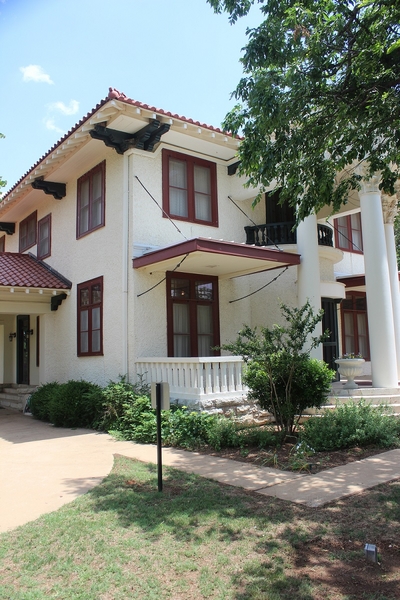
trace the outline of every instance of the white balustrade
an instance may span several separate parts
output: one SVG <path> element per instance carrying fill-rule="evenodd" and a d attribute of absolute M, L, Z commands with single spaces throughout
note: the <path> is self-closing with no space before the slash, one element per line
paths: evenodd
<path fill-rule="evenodd" d="M 214 398 L 234 398 L 247 393 L 248 389 L 242 382 L 242 375 L 243 361 L 241 357 L 233 356 L 213 357 L 169 358 L 170 357 L 138 358 L 135 364 L 137 375 L 143 377 L 143 381 L 149 383 L 153 381 L 158 382 L 169 382 L 171 398 L 179 400 L 190 400 L 195 401 Z"/>

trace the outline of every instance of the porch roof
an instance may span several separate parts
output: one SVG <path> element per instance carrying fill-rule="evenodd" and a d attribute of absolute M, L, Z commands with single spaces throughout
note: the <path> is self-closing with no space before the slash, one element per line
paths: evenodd
<path fill-rule="evenodd" d="M 5 252 L 0 254 L 0 287 L 19 288 L 32 288 L 58 290 L 70 290 L 73 284 L 45 263 L 39 260 L 31 254 L 26 254 Z"/>
<path fill-rule="evenodd" d="M 152 271 L 169 271 L 194 273 L 218 276 L 222 278 L 229 278 L 300 264 L 300 255 L 290 252 L 285 252 L 269 248 L 211 239 L 201 238 L 195 238 L 183 242 L 152 251 L 142 256 L 133 259 L 133 265 L 135 269 L 145 268 Z"/>

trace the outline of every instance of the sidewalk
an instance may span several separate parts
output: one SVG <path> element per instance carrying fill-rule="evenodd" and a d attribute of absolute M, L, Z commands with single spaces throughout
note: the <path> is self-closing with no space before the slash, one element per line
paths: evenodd
<path fill-rule="evenodd" d="M 36 519 L 42 514 L 54 511 L 99 484 L 112 469 L 114 455 L 119 454 L 146 462 L 156 463 L 156 446 L 115 441 L 110 435 L 83 429 L 72 430 L 56 428 L 9 409 L 0 409 L 0 533 Z M 166 447 L 163 451 L 163 464 L 261 494 L 315 507 L 387 481 L 400 478 L 400 450 L 395 450 L 314 475 L 301 474 L 254 466 L 222 458 L 188 452 Z"/>

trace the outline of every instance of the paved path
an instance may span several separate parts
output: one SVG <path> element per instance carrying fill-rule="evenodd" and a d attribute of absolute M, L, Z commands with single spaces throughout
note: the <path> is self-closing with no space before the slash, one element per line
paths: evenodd
<path fill-rule="evenodd" d="M 120 454 L 146 462 L 156 463 L 156 446 L 115 441 L 110 435 L 83 429 L 72 430 L 56 428 L 9 409 L 0 409 L 0 532 L 9 530 L 37 518 L 42 514 L 56 510 L 100 483 L 112 469 L 114 454 Z M 400 477 L 400 450 L 395 450 L 314 475 L 307 475 L 254 466 L 222 458 L 165 448 L 163 452 L 163 464 L 262 494 L 315 507 L 336 499 Z"/>

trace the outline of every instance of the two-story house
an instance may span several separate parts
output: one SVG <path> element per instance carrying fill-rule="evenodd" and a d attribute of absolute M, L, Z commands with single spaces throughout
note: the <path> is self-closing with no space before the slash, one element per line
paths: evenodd
<path fill-rule="evenodd" d="M 398 326 L 393 325 L 399 312 L 397 271 L 391 253 L 394 248 L 393 226 L 383 216 L 380 190 L 372 185 L 350 201 L 341 214 L 327 220 L 328 212 L 309 217 L 293 232 L 294 215 L 289 207 L 279 205 L 277 197 L 267 197 L 253 209 L 252 202 L 258 191 L 244 186 L 245 181 L 237 176 L 237 150 L 240 140 L 214 127 L 137 102 L 111 88 L 108 96 L 47 152 L 2 198 L 0 211 L 0 383 L 24 386 L 83 378 L 103 384 L 124 374 L 133 382 L 140 374 L 149 380 L 169 380 L 172 396 L 205 407 L 219 407 L 243 398 L 240 357 L 221 356 L 216 347 L 235 338 L 242 325 L 270 325 L 280 320 L 279 301 L 301 306 L 308 298 L 316 308 L 325 308 L 325 326 L 332 330 L 331 338 L 316 355 L 330 362 L 342 351 L 361 351 L 368 360 L 366 374 L 371 373 L 378 387 L 397 387 Z"/>

